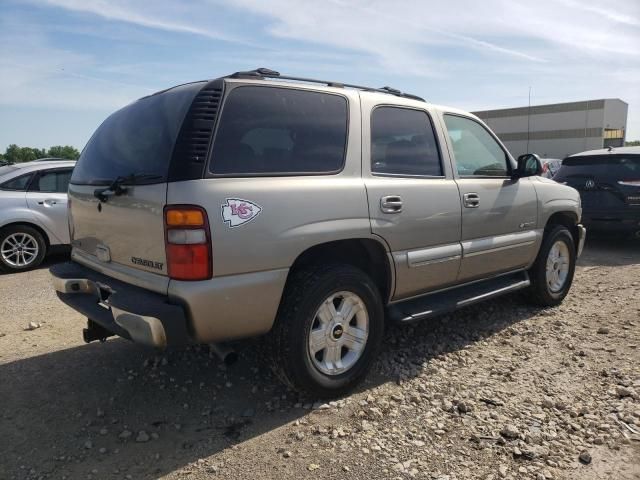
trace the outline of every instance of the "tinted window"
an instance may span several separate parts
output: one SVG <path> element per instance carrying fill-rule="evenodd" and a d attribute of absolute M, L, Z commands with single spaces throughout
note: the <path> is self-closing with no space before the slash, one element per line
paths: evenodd
<path fill-rule="evenodd" d="M 34 174 L 30 173 L 12 179 L 8 181 L 1 184 L 0 187 L 1 189 L 6 190 L 25 191 L 33 175 Z"/>
<path fill-rule="evenodd" d="M 504 151 L 498 143 L 481 124 L 467 118 L 451 115 L 445 115 L 444 119 L 453 148 L 458 174 L 462 176 L 507 176 L 507 157 Z"/>
<path fill-rule="evenodd" d="M 30 191 L 32 191 L 66 193 L 68 189 L 68 185 L 72 174 L 72 169 L 67 170 L 45 171 L 40 172 L 38 178 L 30 188 Z"/>
<path fill-rule="evenodd" d="M 620 155 L 611 154 L 607 155 L 583 156 L 569 157 L 562 161 L 562 171 L 569 170 L 580 170 L 594 174 L 613 175 L 633 175 L 637 176 L 640 175 L 640 155 Z"/>
<path fill-rule="evenodd" d="M 371 121 L 371 164 L 372 172 L 405 175 L 418 175 L 441 176 L 442 171 L 438 148 L 429 116 L 425 112 L 421 111 L 395 107 L 379 107 L 373 111 Z"/>
<path fill-rule="evenodd" d="M 190 105 L 203 83 L 196 83 L 173 88 L 164 92 L 143 98 L 127 106 L 108 117 L 93 135 L 84 149 L 78 161 L 70 183 L 79 184 L 103 185 L 109 183 L 119 176 L 128 176 L 132 174 L 146 174 L 156 177 L 139 183 L 156 183 L 166 181 L 169 166 L 175 142 L 183 120 Z"/>
<path fill-rule="evenodd" d="M 256 174 L 330 173 L 339 171 L 343 167 L 346 146 L 347 126 L 347 102 L 345 98 L 337 95 L 291 89 L 267 87 L 240 87 L 233 90 L 226 99 L 212 153 L 210 171 L 215 174 L 237 175 Z"/>

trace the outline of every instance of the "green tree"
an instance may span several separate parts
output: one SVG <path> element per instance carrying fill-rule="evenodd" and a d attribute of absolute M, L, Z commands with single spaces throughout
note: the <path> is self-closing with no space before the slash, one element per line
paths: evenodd
<path fill-rule="evenodd" d="M 65 146 L 61 146 L 53 146 L 48 149 L 46 156 L 60 158 L 75 160 L 78 158 L 80 153 L 75 147 L 67 145 Z"/>
<path fill-rule="evenodd" d="M 46 157 L 52 157 L 70 159 L 76 160 L 79 156 L 79 151 L 72 146 L 53 146 L 48 149 L 49 150 L 29 147 L 21 147 L 15 144 L 10 144 L 6 149 L 4 154 L 0 154 L 0 160 L 10 163 L 17 163 L 26 162 Z"/>
<path fill-rule="evenodd" d="M 4 156 L 6 161 L 13 163 L 17 163 L 31 161 L 44 156 L 45 154 L 45 150 L 41 149 L 26 147 L 20 147 L 16 144 L 12 144 L 7 147 Z"/>
<path fill-rule="evenodd" d="M 636 140 L 632 141 L 627 141 L 625 142 L 625 146 L 640 146 L 640 140 Z"/>

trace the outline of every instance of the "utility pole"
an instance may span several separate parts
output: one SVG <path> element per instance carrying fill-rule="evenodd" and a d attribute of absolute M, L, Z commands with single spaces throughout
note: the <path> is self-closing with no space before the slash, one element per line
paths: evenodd
<path fill-rule="evenodd" d="M 533 89 L 529 85 L 528 102 L 527 125 L 527 142 L 526 153 L 530 153 L 529 151 L 530 131 L 530 120 L 531 100 L 531 90 Z"/>

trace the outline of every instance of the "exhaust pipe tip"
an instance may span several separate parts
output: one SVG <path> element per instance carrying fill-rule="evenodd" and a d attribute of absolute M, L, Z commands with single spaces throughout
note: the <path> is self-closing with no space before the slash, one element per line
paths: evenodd
<path fill-rule="evenodd" d="M 238 355 L 236 351 L 227 345 L 223 344 L 209 344 L 210 349 L 225 365 L 229 366 L 235 364 L 238 360 Z"/>

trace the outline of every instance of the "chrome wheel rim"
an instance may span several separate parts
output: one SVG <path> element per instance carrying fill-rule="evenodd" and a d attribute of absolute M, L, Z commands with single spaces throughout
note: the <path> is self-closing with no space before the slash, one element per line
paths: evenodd
<path fill-rule="evenodd" d="M 359 360 L 365 349 L 369 331 L 369 319 L 366 307 L 361 298 L 352 292 L 342 291 L 330 295 L 321 304 L 314 317 L 308 340 L 308 352 L 314 367 L 322 373 L 331 376 L 338 375 L 347 371 Z"/>
<path fill-rule="evenodd" d="M 549 289 L 552 293 L 557 293 L 564 287 L 569 273 L 570 260 L 569 249 L 565 242 L 561 241 L 556 241 L 551 248 L 548 255 L 546 266 L 546 278 Z"/>
<path fill-rule="evenodd" d="M 27 233 L 19 232 L 10 235 L 4 239 L 0 247 L 0 254 L 5 263 L 13 267 L 25 267 L 34 262 L 38 255 L 39 251 L 39 247 L 35 237 Z"/>

